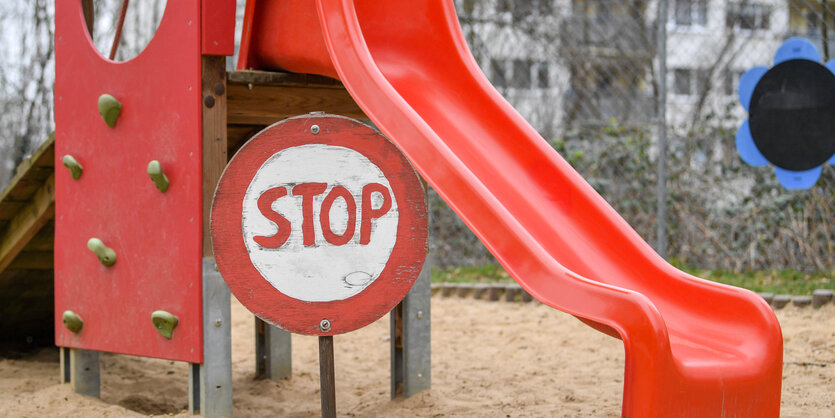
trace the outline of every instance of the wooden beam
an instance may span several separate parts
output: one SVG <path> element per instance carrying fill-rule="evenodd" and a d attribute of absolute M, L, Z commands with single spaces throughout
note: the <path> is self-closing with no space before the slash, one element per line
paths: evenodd
<path fill-rule="evenodd" d="M 26 202 L 8 200 L 0 202 L 0 221 L 7 221 L 13 218 L 20 210 L 24 206 Z M 0 222 L 0 230 L 4 229 L 3 228 L 3 222 Z"/>
<path fill-rule="evenodd" d="M 263 125 L 229 125 L 227 129 L 227 145 L 229 158 L 231 158 L 240 147 L 253 136 L 266 127 Z M 2 219 L 2 211 L 0 211 L 0 219 Z"/>
<path fill-rule="evenodd" d="M 346 116 L 357 119 L 368 119 L 345 89 L 322 86 L 304 86 L 248 85 L 230 84 L 228 95 L 228 123 L 234 125 L 269 125 L 286 118 L 318 111 Z"/>
<path fill-rule="evenodd" d="M 22 251 L 24 252 L 37 251 L 43 251 L 52 252 L 54 248 L 54 221 L 48 221 L 29 242 Z"/>
<path fill-rule="evenodd" d="M 7 268 L 12 261 L 47 222 L 54 217 L 55 185 L 54 175 L 48 178 L 43 186 L 35 192 L 30 202 L 11 220 L 7 229 L 0 240 L 0 272 Z"/>
<path fill-rule="evenodd" d="M 227 163 L 227 106 L 226 73 L 225 67 L 226 57 L 222 56 L 202 56 L 202 94 L 203 120 L 202 124 L 203 136 L 203 257 L 212 256 L 212 251 L 210 229 L 210 211 L 215 188 Z"/>
<path fill-rule="evenodd" d="M 52 270 L 54 266 L 54 257 L 52 251 L 22 251 L 8 266 L 9 269 L 31 270 Z"/>
<path fill-rule="evenodd" d="M 22 200 L 15 198 L 25 194 L 18 190 L 18 187 L 29 187 L 27 183 L 33 172 L 32 167 L 54 167 L 54 134 L 49 136 L 46 142 L 28 158 L 21 163 L 16 169 L 15 175 L 9 182 L 5 189 L 0 194 L 0 202 L 11 200 Z M 24 199 L 28 199 L 31 194 L 26 194 Z M 46 179 L 48 175 L 41 178 Z"/>
<path fill-rule="evenodd" d="M 317 75 L 293 73 L 269 71 L 238 70 L 227 73 L 227 83 L 230 85 L 265 85 L 288 86 L 317 87 L 329 87 L 339 89 L 344 89 L 343 85 L 339 80 Z"/>
<path fill-rule="evenodd" d="M 93 0 L 81 0 L 82 8 L 83 13 L 87 29 L 89 33 L 92 39 L 94 35 L 94 25 L 95 13 L 94 4 Z"/>

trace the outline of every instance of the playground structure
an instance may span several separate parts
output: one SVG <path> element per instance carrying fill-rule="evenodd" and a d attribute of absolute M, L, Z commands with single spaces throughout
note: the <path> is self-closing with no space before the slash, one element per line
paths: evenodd
<path fill-rule="evenodd" d="M 779 411 L 782 344 L 779 327 L 769 307 L 753 293 L 704 281 L 679 272 L 661 259 L 501 97 L 480 73 L 458 29 L 454 8 L 448 3 L 422 1 L 378 3 L 341 0 L 295 2 L 248 2 L 241 57 L 246 66 L 276 66 L 292 72 L 339 76 L 350 96 L 335 82 L 311 76 L 243 72 L 224 75 L 222 50 L 218 51 L 204 29 L 201 42 L 189 43 L 193 57 L 203 56 L 200 70 L 188 75 L 204 88 L 181 94 L 202 105 L 202 134 L 190 143 L 202 157 L 202 219 L 206 218 L 207 189 L 211 189 L 226 161 L 226 155 L 261 126 L 308 111 L 324 111 L 362 118 L 367 115 L 406 155 L 418 171 L 457 212 L 528 292 L 544 303 L 574 315 L 596 329 L 623 340 L 626 351 L 623 412 L 624 416 L 649 416 L 665 414 L 775 416 Z M 196 270 L 202 273 L 202 325 L 179 323 L 174 332 L 195 331 L 203 356 L 179 358 L 197 365 L 222 360 L 223 353 L 211 353 L 209 329 L 224 329 L 206 312 L 218 307 L 206 299 L 207 284 L 219 281 L 208 259 Z M 202 28 L 207 26 L 197 2 L 170 3 L 156 40 L 133 63 L 138 63 L 160 38 L 180 7 Z M 11 263 L 49 219 L 49 198 L 40 218 L 26 222 L 16 220 L 9 225 L 28 225 L 23 233 L 17 232 Z M 56 32 L 82 21 L 80 7 L 58 2 Z M 72 185 L 72 171 L 56 172 L 56 189 Z M 205 222 L 199 230 L 202 256 L 209 256 Z M 142 170 L 144 184 L 153 194 L 161 192 Z M 70 332 L 61 328 L 61 307 L 56 306 L 56 334 Z M 76 107 L 97 117 L 88 98 Z M 314 47 L 284 50 L 281 45 L 299 45 L 313 41 Z M 151 323 L 150 306 L 136 324 Z M 423 24 L 405 24 L 415 16 L 427 16 Z M 403 310 L 424 302 L 405 300 Z M 56 148 L 55 161 L 63 159 L 63 149 Z M 207 379 L 198 366 L 192 368 L 196 376 Z M 60 243 L 61 225 L 56 224 L 56 244 Z M 99 117 L 97 129 L 110 133 Z M 84 247 L 77 257 L 93 257 Z M 59 119 L 57 146 L 61 146 L 61 124 Z M 164 339 L 153 328 L 147 335 Z M 206 390 L 206 380 L 194 385 Z M 91 164 L 78 156 L 81 167 Z M 170 166 L 160 159 L 163 172 Z"/>

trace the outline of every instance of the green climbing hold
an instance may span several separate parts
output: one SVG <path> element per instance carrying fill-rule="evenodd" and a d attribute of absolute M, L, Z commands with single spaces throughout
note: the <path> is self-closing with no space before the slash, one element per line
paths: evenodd
<path fill-rule="evenodd" d="M 98 100 L 98 109 L 102 117 L 107 125 L 112 128 L 114 127 L 120 114 L 122 107 L 121 103 L 114 97 L 108 94 L 102 94 Z"/>
<path fill-rule="evenodd" d="M 171 339 L 174 331 L 178 324 L 178 318 L 169 312 L 159 310 L 152 313 L 151 317 L 153 325 L 160 334 L 167 339 Z"/>
<path fill-rule="evenodd" d="M 101 263 L 105 266 L 109 267 L 115 264 L 117 257 L 115 251 L 105 245 L 100 239 L 96 238 L 90 238 L 87 244 L 88 248 L 96 255 Z"/>
<path fill-rule="evenodd" d="M 78 180 L 81 176 L 83 172 L 83 167 L 75 158 L 70 155 L 65 155 L 62 159 L 63 165 L 69 169 L 71 173 L 73 179 Z"/>
<path fill-rule="evenodd" d="M 77 334 L 82 330 L 83 326 L 83 321 L 80 316 L 69 310 L 65 311 L 64 312 L 62 317 L 65 327 L 72 332 Z"/>
<path fill-rule="evenodd" d="M 160 192 L 165 193 L 168 189 L 170 184 L 168 179 L 165 175 L 162 170 L 161 165 L 158 160 L 152 160 L 148 165 L 147 170 L 148 174 L 155 185 L 160 191 Z"/>

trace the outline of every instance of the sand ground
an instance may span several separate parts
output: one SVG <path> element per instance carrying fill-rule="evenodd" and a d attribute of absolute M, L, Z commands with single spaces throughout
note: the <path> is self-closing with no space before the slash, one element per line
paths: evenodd
<path fill-rule="evenodd" d="M 364 329 L 335 338 L 338 415 L 382 417 L 475 416 L 515 417 L 520 416 L 619 416 L 621 403 L 624 359 L 620 341 L 596 332 L 572 317 L 539 304 L 492 302 L 434 296 L 432 300 L 432 389 L 408 399 L 389 400 L 389 320 L 387 316 Z M 18 359 L 0 359 L 0 417 L 104 416 L 111 417 L 157 415 L 187 416 L 187 364 L 110 354 L 102 354 L 102 400 L 74 394 L 69 385 L 58 383 L 58 350 L 49 349 Z M 785 338 L 782 416 L 789 417 L 835 417 L 835 305 L 816 310 L 790 307 L 777 312 Z M 318 351 L 316 337 L 293 336 L 293 378 L 283 381 L 254 380 L 253 317 L 233 299 L 233 366 L 235 417 L 287 416 L 298 417 L 319 417 Z"/>

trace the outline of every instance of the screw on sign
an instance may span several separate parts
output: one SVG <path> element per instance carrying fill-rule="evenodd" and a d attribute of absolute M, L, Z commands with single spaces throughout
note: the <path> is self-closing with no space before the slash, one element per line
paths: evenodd
<path fill-rule="evenodd" d="M 337 116 L 317 115 L 289 119 L 271 126 L 254 137 L 241 148 L 226 168 L 214 196 L 211 217 L 211 228 L 214 251 L 220 272 L 239 301 L 261 319 L 288 331 L 326 338 L 358 329 L 382 317 L 404 298 L 420 273 L 426 254 L 427 218 L 424 188 L 414 170 L 398 149 L 375 130 L 357 121 Z M 332 347 L 332 341 L 320 339 L 320 347 Z M 332 361 L 322 361 L 321 367 L 332 366 Z M 323 374 L 333 377 L 332 370 Z"/>

